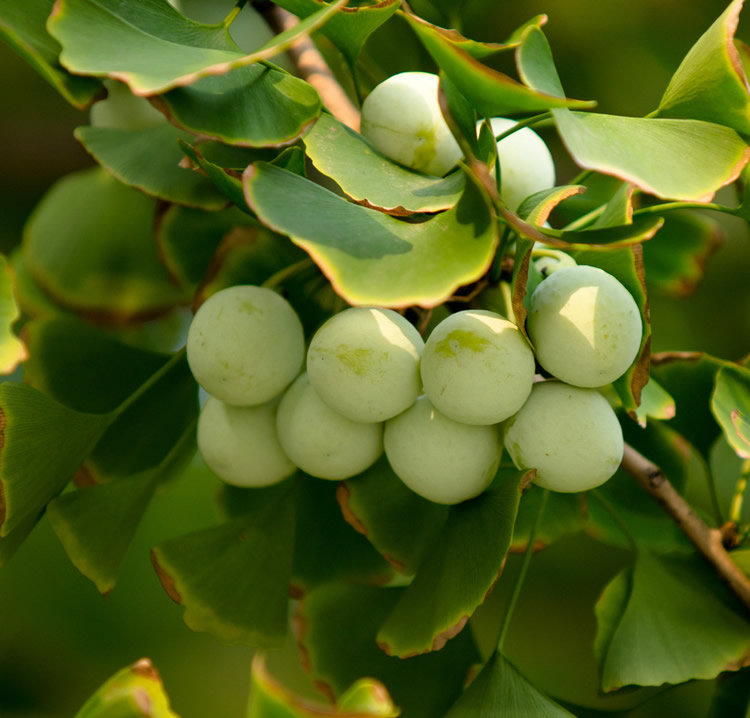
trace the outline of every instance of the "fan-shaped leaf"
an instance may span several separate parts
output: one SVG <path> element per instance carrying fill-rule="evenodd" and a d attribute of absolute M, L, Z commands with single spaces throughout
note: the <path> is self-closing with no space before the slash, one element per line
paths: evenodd
<path fill-rule="evenodd" d="M 330 115 L 323 114 L 303 139 L 307 154 L 320 172 L 332 178 L 346 194 L 361 204 L 396 215 L 406 215 L 419 212 L 435 212 L 448 209 L 456 204 L 464 188 L 464 174 L 458 170 L 443 178 L 436 178 L 408 170 L 381 155 L 359 134 L 348 128 Z"/>
<path fill-rule="evenodd" d="M 690 118 L 713 122 L 731 127 L 743 134 L 750 134 L 750 98 L 747 79 L 739 56 L 733 41 L 744 0 L 733 0 L 725 11 L 701 37 L 688 53 L 673 76 L 656 112 L 661 117 Z"/>
<path fill-rule="evenodd" d="M 47 33 L 46 22 L 53 8 L 54 0 L 24 0 L 24 2 L 4 2 L 0 8 L 0 35 L 16 50 L 71 104 L 79 109 L 85 109 L 100 95 L 105 94 L 101 82 L 93 78 L 80 77 L 67 72 L 59 63 L 60 45 Z"/>
<path fill-rule="evenodd" d="M 194 22 L 182 16 L 167 3 L 159 0 L 142 0 L 138 4 L 123 3 L 116 0 L 58 0 L 54 12 L 47 23 L 48 32 L 63 46 L 59 61 L 74 74 L 120 79 L 129 85 L 134 94 L 147 96 L 162 93 L 170 89 L 191 84 L 202 77 L 226 74 L 231 70 L 269 59 L 288 48 L 299 37 L 320 27 L 345 4 L 347 0 L 336 0 L 312 15 L 292 29 L 277 36 L 251 54 L 242 53 L 231 38 L 225 25 L 206 25 Z"/>
<path fill-rule="evenodd" d="M 478 497 L 453 507 L 437 544 L 419 566 L 415 579 L 386 619 L 377 636 L 378 644 L 389 654 L 403 658 L 440 649 L 462 630 L 469 618 L 484 600 L 501 573 L 511 541 L 523 481 L 529 477 L 530 473 L 501 469 L 490 489 Z"/>
<path fill-rule="evenodd" d="M 298 607 L 294 622 L 297 640 L 315 685 L 331 699 L 342 695 L 353 681 L 364 675 L 373 677 L 383 682 L 406 718 L 427 718 L 442 715 L 459 694 L 470 667 L 479 659 L 470 631 L 464 632 L 439 652 L 413 658 L 406 661 L 385 655 L 375 644 L 375 635 L 384 618 L 403 594 L 403 589 L 362 587 L 343 584 L 330 584 L 313 590 L 303 598 Z"/>
<path fill-rule="evenodd" d="M 74 134 L 92 156 L 119 181 L 155 197 L 179 204 L 210 210 L 219 210 L 228 204 L 227 198 L 218 192 L 211 181 L 196 172 L 184 169 L 179 165 L 183 155 L 177 143 L 180 139 L 187 141 L 191 136 L 166 123 L 141 130 L 128 130 L 106 127 L 78 127 Z"/>
<path fill-rule="evenodd" d="M 180 718 L 172 711 L 159 674 L 148 659 L 142 659 L 131 666 L 120 671 L 97 690 L 76 715 L 75 718 Z"/>
<path fill-rule="evenodd" d="M 497 240 L 497 223 L 486 195 L 470 176 L 460 201 L 454 208 L 422 223 L 414 224 L 401 221 L 376 211 L 350 203 L 304 178 L 264 163 L 255 163 L 243 175 L 246 200 L 261 220 L 275 230 L 290 236 L 295 243 L 309 253 L 329 279 L 338 293 L 351 304 L 374 304 L 396 307 L 413 305 L 434 306 L 445 300 L 457 287 L 479 278 L 490 265 Z"/>
<path fill-rule="evenodd" d="M 384 456 L 372 467 L 358 476 L 338 485 L 338 498 L 347 521 L 368 539 L 381 555 L 399 571 L 408 574 L 414 574 L 423 558 L 436 541 L 449 513 L 448 507 L 430 502 L 411 491 L 393 472 Z"/>
<path fill-rule="evenodd" d="M 716 376 L 716 383 L 711 402 L 711 409 L 725 436 L 730 444 L 738 455 L 744 458 L 750 458 L 750 370 L 737 366 L 727 365 L 720 369 Z"/>
<path fill-rule="evenodd" d="M 606 692 L 628 685 L 660 685 L 664 683 L 680 683 L 693 679 L 712 679 L 725 670 L 737 668 L 750 649 L 750 624 L 713 593 L 714 581 L 708 581 L 701 575 L 683 570 L 678 573 L 666 560 L 642 550 L 637 553 L 635 566 L 620 574 L 605 590 L 597 605 L 597 616 L 601 627 L 601 636 L 596 645 L 603 672 L 602 685 Z"/>
<path fill-rule="evenodd" d="M 532 684 L 501 654 L 495 653 L 461 697 L 446 715 L 446 718 L 474 718 L 478 716 L 527 716 L 537 718 L 572 718 L 572 714 L 553 701 Z"/>
<path fill-rule="evenodd" d="M 644 387 L 641 393 L 641 403 L 636 412 L 637 421 L 642 427 L 646 426 L 648 416 L 649 417 L 661 420 L 668 420 L 674 417 L 676 412 L 675 401 L 668 392 L 651 377 Z"/>
<path fill-rule="evenodd" d="M 583 495 L 549 492 L 546 508 L 542 516 L 541 524 L 537 527 L 533 550 L 542 550 L 563 536 L 579 531 L 583 528 L 586 509 Z M 539 505 L 544 491 L 532 483 L 523 493 L 513 530 L 513 537 L 510 550 L 515 553 L 520 553 L 526 550 L 529 535 L 539 513 Z"/>

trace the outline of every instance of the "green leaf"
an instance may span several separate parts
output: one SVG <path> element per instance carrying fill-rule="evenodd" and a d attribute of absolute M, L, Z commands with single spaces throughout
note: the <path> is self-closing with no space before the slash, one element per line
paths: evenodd
<path fill-rule="evenodd" d="M 441 69 L 474 107 L 481 117 L 503 116 L 526 112 L 541 111 L 556 107 L 589 107 L 595 103 L 578 100 L 572 100 L 542 92 L 523 85 L 510 77 L 481 63 L 458 45 L 446 38 L 439 28 L 413 15 L 405 15 L 406 19 L 425 47 Z"/>
<path fill-rule="evenodd" d="M 726 365 L 717 372 L 715 388 L 711 401 L 711 409 L 725 436 L 730 444 L 738 455 L 743 458 L 750 458 L 750 370 L 737 366 Z"/>
<path fill-rule="evenodd" d="M 287 624 L 287 608 L 294 542 L 294 482 L 284 482 L 283 487 L 271 494 L 271 498 L 240 518 L 167 541 L 152 550 L 152 559 L 162 584 L 171 598 L 185 607 L 184 621 L 194 631 L 208 631 L 221 640 L 232 643 L 240 642 L 261 648 L 277 646 L 284 640 Z"/>
<path fill-rule="evenodd" d="M 164 123 L 144 130 L 127 130 L 114 128 L 85 126 L 77 128 L 74 134 L 96 161 L 118 180 L 147 194 L 167 201 L 208 210 L 219 210 L 228 204 L 227 199 L 219 193 L 208 179 L 195 172 L 179 167 L 183 156 L 177 141 L 191 139 L 189 135 L 168 124 Z"/>
<path fill-rule="evenodd" d="M 655 114 L 663 117 L 699 119 L 731 127 L 743 134 L 750 134 L 750 99 L 747 81 L 738 52 L 734 45 L 734 36 L 744 0 L 733 0 L 712 26 L 705 32 L 688 53 L 671 79 Z"/>
<path fill-rule="evenodd" d="M 45 24 L 53 8 L 54 0 L 24 0 L 24 2 L 15 2 L 9 1 L 0 6 L 0 35 L 23 57 L 71 104 L 79 109 L 85 109 L 99 96 L 105 94 L 102 85 L 98 80 L 69 74 L 59 63 L 60 45 L 48 34 Z"/>
<path fill-rule="evenodd" d="M 7 536 L 0 536 L 0 568 L 4 567 L 16 551 L 23 543 L 36 526 L 42 515 L 41 511 L 40 513 L 31 515 L 19 523 L 16 528 L 9 532 Z"/>
<path fill-rule="evenodd" d="M 49 503 L 46 515 L 71 560 L 78 570 L 94 582 L 99 592 L 106 596 L 114 587 L 121 563 L 156 488 L 164 477 L 184 467 L 195 448 L 195 431 L 192 425 L 184 434 L 161 463 L 154 467 L 122 479 L 65 493 Z"/>
<path fill-rule="evenodd" d="M 676 413 L 669 425 L 680 433 L 707 458 L 711 448 L 721 431 L 711 411 L 711 398 L 714 391 L 716 374 L 727 362 L 699 352 L 676 352 L 659 354 L 652 357 L 652 374 L 670 395 L 675 399 Z"/>
<path fill-rule="evenodd" d="M 541 523 L 537 528 L 534 545 L 534 551 L 542 550 L 564 536 L 583 530 L 585 512 L 584 495 L 550 492 Z M 532 483 L 523 493 L 513 530 L 513 535 L 510 551 L 514 553 L 525 552 L 532 527 L 538 515 L 540 502 L 544 490 Z"/>
<path fill-rule="evenodd" d="M 307 251 L 328 278 L 338 294 L 351 304 L 372 304 L 395 307 L 414 305 L 435 306 L 448 298 L 457 287 L 479 278 L 489 267 L 498 238 L 496 221 L 488 199 L 481 188 L 470 175 L 461 199 L 453 209 L 417 224 L 403 222 L 374 210 L 356 205 L 299 176 L 264 163 L 255 163 L 243 175 L 246 199 L 262 221 L 276 231 L 289 235 L 293 242 Z"/>
<path fill-rule="evenodd" d="M 201 152 L 195 147 L 180 141 L 180 148 L 188 160 L 193 163 L 194 167 L 200 169 L 213 183 L 220 192 L 234 203 L 238 209 L 246 213 L 251 214 L 244 197 L 241 180 L 238 172 L 231 169 L 226 169 L 204 158 Z"/>
<path fill-rule="evenodd" d="M 203 78 L 188 86 L 177 88 L 162 95 L 151 97 L 151 102 L 176 125 L 189 132 L 217 139 L 228 144 L 249 147 L 279 146 L 293 143 L 314 121 L 321 111 L 321 101 L 315 89 L 308 83 L 274 67 L 257 64 L 236 69 L 224 75 Z"/>
<path fill-rule="evenodd" d="M 400 713 L 393 705 L 391 698 L 384 686 L 376 680 L 364 679 L 355 685 L 361 692 L 348 699 L 353 703 L 347 705 L 341 704 L 337 707 L 311 703 L 297 696 L 284 686 L 269 673 L 264 655 L 257 652 L 253 659 L 251 669 L 251 686 L 247 718 L 316 718 L 327 717 L 350 718 L 373 718 L 377 716 L 388 718 L 396 718 Z"/>
<path fill-rule="evenodd" d="M 738 485 L 744 473 L 744 459 L 738 456 L 722 432 L 712 447 L 709 457 L 709 466 L 720 514 L 727 517 L 731 514 L 732 504 L 738 489 Z M 741 525 L 750 524 L 750 502 L 746 498 L 742 503 L 739 519 Z M 744 493 L 747 495 L 747 488 Z"/>
<path fill-rule="evenodd" d="M 659 118 L 638 118 L 573 112 L 564 108 L 552 110 L 562 140 L 575 161 L 584 168 L 616 176 L 660 198 L 693 201 L 709 201 L 719 188 L 735 180 L 750 157 L 750 149 L 735 131 L 730 128 L 703 121 Z M 564 93 L 555 69 L 549 45 L 542 31 L 537 28 L 530 28 L 517 52 L 519 71 L 525 82 L 540 91 L 563 98 Z"/>
<path fill-rule="evenodd" d="M 189 298 L 185 292 L 172 285 L 158 258 L 152 228 L 156 201 L 118 182 L 102 169 L 96 168 L 67 176 L 54 185 L 37 207 L 26 227 L 23 249 L 27 266 L 33 277 L 57 303 L 86 317 L 113 323 L 121 323 L 158 316 Z"/>
<path fill-rule="evenodd" d="M 141 659 L 133 665 L 118 672 L 97 690 L 76 715 L 75 718 L 180 718 L 172 711 L 159 674 L 148 659 Z"/>
<path fill-rule="evenodd" d="M 366 587 L 341 584 L 330 584 L 318 588 L 304 596 L 298 607 L 294 623 L 300 650 L 307 656 L 310 674 L 316 686 L 331 699 L 342 695 L 355 680 L 362 676 L 370 676 L 383 682 L 396 703 L 408 718 L 432 718 L 443 714 L 460 693 L 469 668 L 479 659 L 470 631 L 464 632 L 440 651 L 404 661 L 384 654 L 375 644 L 375 636 L 382 621 L 403 594 L 403 589 Z"/>
<path fill-rule="evenodd" d="M 0 425 L 2 429 L 2 467 L 0 471 L 0 536 L 5 537 L 31 517 L 36 517 L 51 499 L 63 490 L 113 419 L 111 414 L 91 414 L 79 412 L 67 408 L 28 386 L 8 382 L 0 385 Z"/>
<path fill-rule="evenodd" d="M 553 701 L 528 681 L 510 661 L 499 653 L 495 653 L 456 703 L 446 715 L 446 718 L 474 718 L 478 716 L 534 716 L 534 718 L 573 718 L 572 714 Z"/>
<path fill-rule="evenodd" d="M 574 255 L 579 264 L 587 264 L 598 267 L 618 279 L 631 294 L 640 312 L 643 329 L 640 347 L 636 357 L 627 371 L 613 383 L 622 402 L 624 408 L 632 418 L 636 418 L 636 412 L 641 402 L 642 389 L 649 381 L 651 334 L 650 312 L 646 287 L 642 245 L 635 245 L 627 248 L 609 252 L 579 252 Z"/>
<path fill-rule="evenodd" d="M 400 0 L 381 0 L 374 5 L 344 8 L 324 25 L 321 31 L 343 54 L 349 64 L 353 67 L 367 38 L 396 12 L 400 4 Z M 303 19 L 327 6 L 323 0 L 280 0 L 276 4 Z"/>
<path fill-rule="evenodd" d="M 204 25 L 185 18 L 165 2 L 158 0 L 142 0 L 136 5 L 110 0 L 59 0 L 47 24 L 48 31 L 63 47 L 60 62 L 73 73 L 120 79 L 129 85 L 134 94 L 145 96 L 162 93 L 173 88 L 192 84 L 199 78 L 227 73 L 231 70 L 269 59 L 288 48 L 299 37 L 320 27 L 345 4 L 346 0 L 336 0 L 290 30 L 278 35 L 256 51 L 246 55 L 238 49 L 224 25 Z"/>
<path fill-rule="evenodd" d="M 21 247 L 14 250 L 10 257 L 10 269 L 12 273 L 14 295 L 21 311 L 28 317 L 38 317 L 61 312 L 65 310 L 53 302 L 30 274 L 28 267 Z"/>
<path fill-rule="evenodd" d="M 0 255 L 0 375 L 11 374 L 19 364 L 27 358 L 27 351 L 24 344 L 13 332 L 12 328 L 14 323 L 21 315 L 13 291 L 13 277 L 6 256 Z"/>
<path fill-rule="evenodd" d="M 660 420 L 667 420 L 671 419 L 675 416 L 676 410 L 675 402 L 671 395 L 659 384 L 651 377 L 643 388 L 641 395 L 641 404 L 635 411 L 638 424 L 645 428 L 648 417 Z"/>
<path fill-rule="evenodd" d="M 382 556 L 400 572 L 410 575 L 414 574 L 425 556 L 436 541 L 449 513 L 448 507 L 430 502 L 411 491 L 393 472 L 386 458 L 382 457 L 375 465 L 355 478 L 339 483 L 338 498 L 347 521 L 366 537 Z"/>
<path fill-rule="evenodd" d="M 492 487 L 478 497 L 452 507 L 448 520 L 438 542 L 421 564 L 414 580 L 387 618 L 377 635 L 378 644 L 389 654 L 404 658 L 440 649 L 462 630 L 469 618 L 483 601 L 501 573 L 511 541 L 523 481 L 529 477 L 529 472 L 500 469 Z"/>
<path fill-rule="evenodd" d="M 348 128 L 330 115 L 322 114 L 311 130 L 303 138 L 306 151 L 316 169 L 336 182 L 346 194 L 359 203 L 394 215 L 406 215 L 419 212 L 435 212 L 448 209 L 457 203 L 463 190 L 465 182 L 463 172 L 456 171 L 443 178 L 432 177 L 406 169 L 377 153 L 360 134 Z"/>
<path fill-rule="evenodd" d="M 717 220 L 694 211 L 687 210 L 665 214 L 665 222 L 656 239 L 643 245 L 647 285 L 668 296 L 683 297 L 690 295 L 696 288 L 702 278 L 706 262 L 723 241 L 725 231 Z"/>
<path fill-rule="evenodd" d="M 677 684 L 694 679 L 714 679 L 721 671 L 735 669 L 750 647 L 750 624 L 712 592 L 714 582 L 705 580 L 702 574 L 683 570 L 678 572 L 675 564 L 642 550 L 637 553 L 634 567 L 623 572 L 604 590 L 596 608 L 601 634 L 596 645 L 598 658 L 602 666 L 602 687 L 607 692 L 630 684 L 653 686 L 669 683 Z"/>

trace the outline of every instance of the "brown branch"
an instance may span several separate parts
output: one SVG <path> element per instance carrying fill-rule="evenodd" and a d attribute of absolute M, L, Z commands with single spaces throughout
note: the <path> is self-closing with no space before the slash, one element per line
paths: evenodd
<path fill-rule="evenodd" d="M 297 40 L 289 49 L 288 53 L 298 69 L 302 78 L 312 85 L 318 92 L 326 108 L 341 122 L 356 131 L 360 129 L 360 114 L 333 74 L 322 56 L 309 36 L 305 35 Z M 274 6 L 268 9 L 266 17 L 274 31 L 281 32 L 293 27 L 299 22 L 296 17 L 278 6 Z"/>
<path fill-rule="evenodd" d="M 750 580 L 736 565 L 723 545 L 723 535 L 721 529 L 712 529 L 697 515 L 693 512 L 689 505 L 675 489 L 658 466 L 654 464 L 626 443 L 622 466 L 651 496 L 655 498 L 719 575 L 729 586 L 746 607 L 750 611 Z"/>

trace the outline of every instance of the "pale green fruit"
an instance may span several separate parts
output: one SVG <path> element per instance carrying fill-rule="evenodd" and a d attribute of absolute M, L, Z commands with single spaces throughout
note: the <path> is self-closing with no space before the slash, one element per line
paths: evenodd
<path fill-rule="evenodd" d="M 517 326 L 494 312 L 482 310 L 470 310 L 456 313 L 443 320 L 432 332 L 425 346 L 421 364 L 421 374 L 425 392 L 434 406 L 449 418 L 462 423 L 484 425 L 499 423 L 519 410 L 531 392 L 535 369 L 534 355 Z"/>
<path fill-rule="evenodd" d="M 527 327 L 539 364 L 552 375 L 572 385 L 584 387 L 600 387 L 617 379 L 629 368 L 639 351 L 642 334 L 642 322 L 638 308 L 631 294 L 615 277 L 595 267 L 582 265 L 558 270 L 540 283 L 530 299 Z"/>
<path fill-rule="evenodd" d="M 215 474 L 228 483 L 242 487 L 262 487 L 278 483 L 292 474 L 297 469 L 283 452 L 276 433 L 276 409 L 279 402 L 275 400 L 259 406 L 239 407 L 226 404 L 210 396 L 204 405 L 198 422 L 197 435 L 198 448 L 206 464 Z"/>
<path fill-rule="evenodd" d="M 284 451 L 295 464 L 308 474 L 322 479 L 341 480 L 359 474 L 373 464 L 383 452 L 383 425 L 353 422 L 332 410 L 318 397 L 305 372 L 295 381 L 282 398 L 277 415 L 277 427 L 279 439 Z"/>
<path fill-rule="evenodd" d="M 443 118 L 438 101 L 438 91 L 439 79 L 437 75 L 423 72 L 405 72 L 390 77 L 373 89 L 363 103 L 361 119 L 361 134 L 383 155 L 412 169 L 440 177 L 453 168 L 462 157 L 462 153 Z"/>
<path fill-rule="evenodd" d="M 90 109 L 90 124 L 95 127 L 109 128 L 125 130 L 139 130 L 146 129 L 165 123 L 166 119 L 164 115 L 153 107 L 145 98 L 133 95 L 127 85 L 118 81 L 108 80 L 104 82 L 109 95 L 103 100 L 95 103 Z"/>
<path fill-rule="evenodd" d="M 555 187 L 555 167 L 551 154 L 544 141 L 530 128 L 522 128 L 497 143 L 501 175 L 501 197 L 510 210 L 516 210 L 527 197 L 537 192 Z M 490 119 L 494 135 L 497 136 L 510 129 L 518 123 L 513 120 L 500 117 Z"/>
<path fill-rule="evenodd" d="M 427 396 L 421 396 L 411 408 L 386 423 L 384 440 L 386 456 L 393 470 L 412 491 L 431 501 L 442 504 L 455 504 L 479 495 L 488 487 L 495 475 L 500 461 L 502 445 L 499 431 L 496 426 L 480 426 L 463 424 L 452 420 L 433 407 Z"/>
<path fill-rule="evenodd" d="M 230 404 L 244 406 L 262 404 L 280 394 L 295 377 L 302 366 L 305 351 L 303 329 L 298 316 L 286 300 L 270 289 L 243 284 L 218 291 L 202 304 L 192 321 L 187 338 L 187 359 L 195 379 L 210 394 Z"/>
<path fill-rule="evenodd" d="M 559 492 L 577 492 L 589 490 L 603 484 L 615 473 L 623 458 L 623 437 L 621 427 L 613 410 L 605 398 L 596 390 L 573 387 L 558 381 L 548 381 L 535 384 L 530 397 L 520 411 L 505 424 L 505 445 L 515 465 L 521 469 L 537 469 L 535 484 Z"/>
<path fill-rule="evenodd" d="M 537 270 L 544 278 L 555 272 L 565 268 L 576 267 L 577 263 L 573 257 L 564 252 L 546 248 L 543 255 L 535 259 L 534 263 Z"/>
<path fill-rule="evenodd" d="M 332 317 L 317 331 L 310 344 L 307 357 L 307 371 L 316 393 L 330 407 L 350 420 L 360 422 L 380 422 L 399 414 L 413 404 L 420 392 L 419 360 L 425 343 L 418 332 L 405 318 L 393 311 L 386 309 L 357 307 L 348 309 Z"/>

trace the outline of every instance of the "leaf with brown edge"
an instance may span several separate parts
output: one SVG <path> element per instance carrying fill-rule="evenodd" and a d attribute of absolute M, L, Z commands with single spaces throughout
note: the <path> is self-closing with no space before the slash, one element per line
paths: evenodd
<path fill-rule="evenodd" d="M 246 54 L 239 50 L 224 25 L 207 25 L 190 21 L 166 3 L 155 0 L 143 0 L 136 4 L 118 2 L 114 0 L 57 0 L 47 24 L 48 32 L 63 46 L 59 61 L 74 74 L 118 79 L 128 84 L 134 94 L 144 96 L 159 94 L 171 89 L 193 84 L 201 78 L 226 74 L 233 70 L 269 60 L 292 45 L 300 36 L 318 29 L 345 4 L 347 0 L 335 0 L 294 27 L 274 37 L 256 51 Z"/>
<path fill-rule="evenodd" d="M 457 287 L 477 280 L 489 268 L 498 240 L 498 227 L 490 200 L 472 174 L 468 174 L 463 194 L 456 206 L 421 223 L 403 222 L 382 213 L 351 203 L 302 177 L 259 161 L 251 166 L 242 175 L 246 199 L 263 223 L 278 232 L 286 234 L 313 258 L 339 295 L 351 304 L 404 307 L 416 304 L 426 307 L 436 306 L 452 295 Z"/>
<path fill-rule="evenodd" d="M 420 564 L 414 580 L 386 618 L 377 635 L 378 644 L 387 654 L 404 658 L 438 650 L 459 633 L 475 610 L 484 600 L 500 575 L 512 538 L 513 528 L 521 495 L 521 484 L 532 472 L 500 469 L 491 487 L 478 497 L 453 506 L 437 543 Z"/>
<path fill-rule="evenodd" d="M 287 607 L 294 549 L 295 483 L 292 479 L 269 500 L 238 518 L 170 540 L 153 549 L 152 560 L 166 592 L 185 608 L 184 621 L 194 631 L 208 631 L 221 640 L 232 643 L 240 642 L 260 648 L 277 646 L 284 640 L 287 624 Z"/>
<path fill-rule="evenodd" d="M 747 79 L 740 56 L 733 42 L 744 0 L 733 0 L 722 14 L 692 47 L 672 77 L 655 114 L 662 117 L 691 118 L 713 122 L 731 127 L 743 134 L 750 134 L 750 98 Z"/>
<path fill-rule="evenodd" d="M 322 114 L 310 131 L 303 137 L 306 153 L 318 171 L 334 180 L 348 196 L 365 206 L 398 216 L 407 216 L 412 213 L 443 211 L 455 205 L 459 199 L 464 186 L 464 175 L 458 170 L 443 178 L 432 177 L 406 169 L 381 155 L 359 134 L 348 128 L 330 115 Z"/>
<path fill-rule="evenodd" d="M 340 697 L 354 680 L 365 674 L 382 681 L 405 716 L 413 718 L 432 718 L 443 714 L 460 693 L 469 670 L 478 659 L 478 653 L 470 631 L 465 631 L 439 652 L 406 660 L 388 656 L 378 649 L 374 639 L 379 626 L 405 591 L 400 588 L 376 588 L 335 583 L 319 587 L 302 598 L 294 615 L 293 626 L 304 664 L 317 688 L 332 700 Z"/>
<path fill-rule="evenodd" d="M 0 537 L 7 537 L 17 528 L 39 515 L 48 502 L 64 489 L 115 417 L 116 413 L 94 414 L 75 411 L 56 402 L 29 386 L 9 382 L 0 384 L 0 411 L 2 431 L 0 482 Z"/>
<path fill-rule="evenodd" d="M 711 409 L 727 440 L 739 457 L 750 459 L 750 369 L 735 365 L 727 365 L 719 370 L 716 376 L 715 387 L 711 400 Z"/>
<path fill-rule="evenodd" d="M 569 494 L 550 491 L 541 523 L 537 528 L 534 546 L 535 552 L 544 549 L 562 537 L 581 530 L 584 526 L 586 511 L 586 502 L 584 494 Z M 533 483 L 523 491 L 514 527 L 512 543 L 509 549 L 511 553 L 524 553 L 527 547 L 529 535 L 537 517 L 543 490 Z"/>
<path fill-rule="evenodd" d="M 428 501 L 414 493 L 394 474 L 386 458 L 382 457 L 377 463 L 361 474 L 338 485 L 337 497 L 345 519 L 371 543 L 385 559 L 401 573 L 413 575 L 437 540 L 449 513 L 448 507 Z"/>
<path fill-rule="evenodd" d="M 589 107 L 596 103 L 584 101 L 568 99 L 537 91 L 516 81 L 510 77 L 483 64 L 439 31 L 440 29 L 412 15 L 405 15 L 406 19 L 434 60 L 482 117 L 504 116 L 525 112 L 542 111 L 557 107 Z"/>
<path fill-rule="evenodd" d="M 53 6 L 53 0 L 24 0 L 24 2 L 4 2 L 0 8 L 0 37 L 4 38 L 40 75 L 56 89 L 65 100 L 78 109 L 82 110 L 86 108 L 96 99 L 104 95 L 105 91 L 100 81 L 93 78 L 80 77 L 67 72 L 59 63 L 60 46 L 48 33 L 45 25 Z"/>
<path fill-rule="evenodd" d="M 75 716 L 75 718 L 112 718 L 116 716 L 124 718 L 180 718 L 172 711 L 159 674 L 149 659 L 144 658 L 117 673 L 100 687 Z"/>

